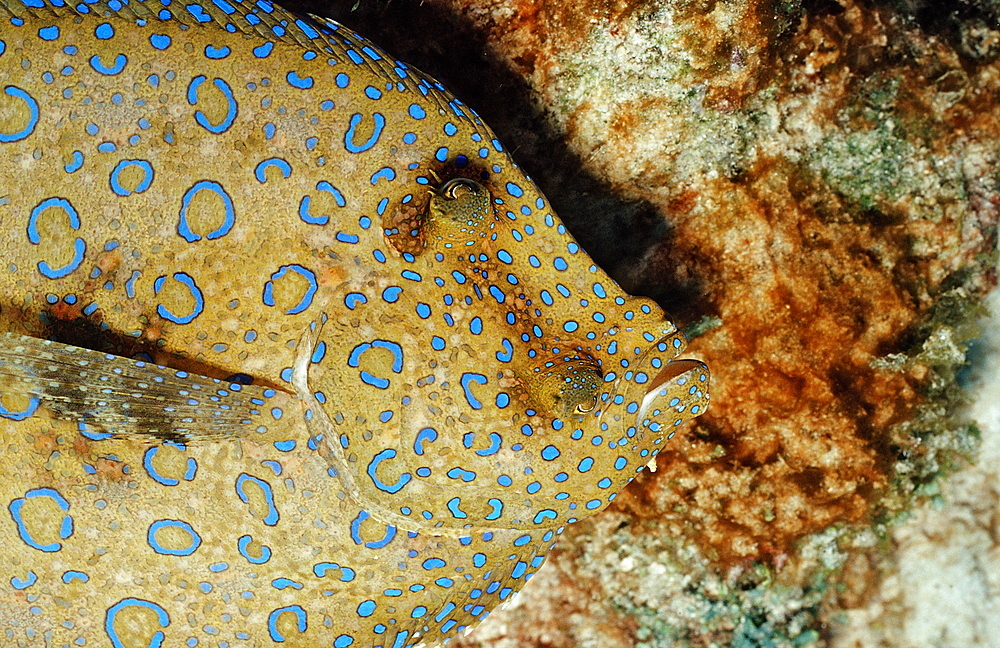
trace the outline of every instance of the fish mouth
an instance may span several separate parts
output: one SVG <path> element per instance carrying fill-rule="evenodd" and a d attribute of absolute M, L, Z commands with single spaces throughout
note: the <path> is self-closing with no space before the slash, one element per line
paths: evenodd
<path fill-rule="evenodd" d="M 675 429 L 684 422 L 702 414 L 707 409 L 709 400 L 709 369 L 702 361 L 691 359 L 674 359 L 684 350 L 685 342 L 681 333 L 677 332 L 661 338 L 634 361 L 623 375 L 619 377 L 609 395 L 609 401 L 600 415 L 603 421 L 623 430 L 624 436 L 640 442 L 649 432 L 654 438 L 672 437 Z"/>

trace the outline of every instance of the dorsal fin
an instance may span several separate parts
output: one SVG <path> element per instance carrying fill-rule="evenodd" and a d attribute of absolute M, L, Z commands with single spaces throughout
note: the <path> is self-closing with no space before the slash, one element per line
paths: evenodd
<path fill-rule="evenodd" d="M 210 438 L 232 438 L 266 430 L 265 403 L 277 394 L 276 390 L 263 386 L 232 383 L 166 367 L 56 342 L 6 332 L 0 334 L 0 417 L 17 420 L 47 414 L 51 417 L 77 423 L 86 435 L 89 427 L 100 431 L 88 434 L 91 438 L 124 437 L 148 441 L 180 441 Z"/>

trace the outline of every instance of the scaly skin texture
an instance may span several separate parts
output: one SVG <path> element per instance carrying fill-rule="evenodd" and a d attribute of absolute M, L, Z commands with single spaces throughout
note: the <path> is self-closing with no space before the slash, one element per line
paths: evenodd
<path fill-rule="evenodd" d="M 627 296 L 589 260 L 476 115 L 428 79 L 335 23 L 300 19 L 266 3 L 88 5 L 87 13 L 42 3 L 0 2 L 0 332 L 0 364 L 0 445 L 6 477 L 0 482 L 0 635 L 4 646 L 407 646 L 449 638 L 513 594 L 541 564 L 563 526 L 603 509 L 684 421 L 707 407 L 707 368 L 693 360 L 672 361 L 684 348 L 683 336 L 653 302 Z M 137 364 L 121 356 L 155 360 L 174 369 Z M 197 390 L 218 389 L 219 397 L 202 400 Z M 210 377 L 251 384 L 230 387 Z"/>

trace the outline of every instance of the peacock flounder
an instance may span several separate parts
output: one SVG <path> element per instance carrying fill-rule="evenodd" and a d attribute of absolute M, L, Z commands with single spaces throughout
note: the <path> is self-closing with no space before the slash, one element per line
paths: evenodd
<path fill-rule="evenodd" d="M 518 590 L 539 566 L 565 525 L 599 512 L 649 462 L 677 426 L 706 408 L 708 375 L 702 363 L 679 359 L 684 337 L 653 302 L 627 296 L 590 261 L 477 116 L 437 84 L 331 20 L 297 17 L 264 0 L 215 2 L 0 0 L 0 442 L 4 476 L 0 484 L 0 642 L 3 646 L 174 647 L 216 646 L 401 647 L 440 641 L 471 625 Z"/>

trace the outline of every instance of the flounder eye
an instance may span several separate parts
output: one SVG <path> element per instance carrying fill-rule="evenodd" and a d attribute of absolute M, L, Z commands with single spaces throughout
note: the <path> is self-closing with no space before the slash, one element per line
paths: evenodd
<path fill-rule="evenodd" d="M 437 190 L 432 192 L 429 207 L 429 232 L 432 237 L 444 242 L 446 248 L 456 247 L 460 249 L 475 245 L 483 240 L 494 225 L 495 220 L 491 194 L 487 188 L 478 182 L 459 176 L 446 182 Z"/>
<path fill-rule="evenodd" d="M 459 176 L 448 181 L 439 189 L 439 195 L 449 200 L 457 200 L 462 198 L 471 194 L 478 197 L 488 195 L 487 189 L 479 183 L 473 180 Z"/>

